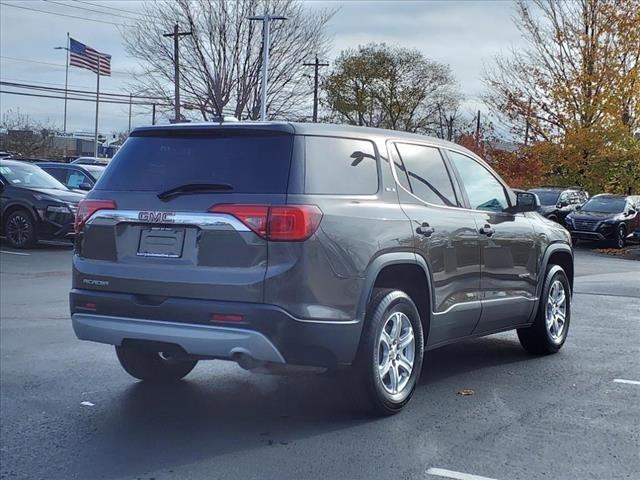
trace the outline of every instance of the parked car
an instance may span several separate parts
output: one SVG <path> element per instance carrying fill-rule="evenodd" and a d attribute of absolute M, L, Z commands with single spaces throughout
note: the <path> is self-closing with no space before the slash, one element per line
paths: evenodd
<path fill-rule="evenodd" d="M 570 323 L 574 260 L 567 230 L 535 214 L 539 204 L 535 195 L 527 192 L 514 193 L 484 161 L 459 145 L 419 135 L 374 129 L 317 124 L 240 122 L 223 124 L 182 124 L 137 128 L 78 209 L 70 305 L 73 327 L 79 339 L 114 344 L 120 364 L 131 376 L 147 381 L 175 381 L 187 375 L 201 359 L 231 359 L 246 369 L 303 368 L 336 370 L 367 410 L 387 415 L 401 410 L 409 400 L 420 377 L 424 351 L 461 340 L 516 329 L 523 349 L 536 354 L 556 353 L 564 344 Z"/>
<path fill-rule="evenodd" d="M 42 162 L 36 164 L 41 168 L 54 177 L 70 189 L 75 190 L 87 191 L 92 189 L 98 179 L 102 174 L 106 167 L 102 165 L 92 164 L 70 164 L 58 162 Z"/>
<path fill-rule="evenodd" d="M 78 203 L 85 195 L 73 192 L 53 177 L 35 165 L 19 161 L 0 159 L 0 228 L 11 246 L 18 248 L 27 248 L 32 246 L 39 240 L 65 239 L 73 232 L 73 224 Z"/>
<path fill-rule="evenodd" d="M 618 248 L 622 248 L 635 229 L 640 227 L 640 196 L 629 196 L 605 194 L 600 194 L 592 197 L 580 208 L 566 217 L 566 224 L 571 233 L 573 239 L 578 240 L 582 239 L 587 240 L 608 241 Z"/>
<path fill-rule="evenodd" d="M 71 162 L 71 164 L 90 165 L 100 165 L 107 166 L 111 158 L 94 157 L 79 157 Z"/>
<path fill-rule="evenodd" d="M 586 191 L 578 187 L 538 187 L 528 191 L 534 193 L 538 196 L 541 205 L 539 213 L 549 219 L 564 225 L 566 216 L 588 200 L 589 197 Z"/>

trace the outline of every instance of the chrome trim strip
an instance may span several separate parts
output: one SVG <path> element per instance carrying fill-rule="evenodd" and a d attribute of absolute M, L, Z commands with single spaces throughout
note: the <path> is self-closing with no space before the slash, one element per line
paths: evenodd
<path fill-rule="evenodd" d="M 452 310 L 452 309 L 464 306 L 476 304 L 511 301 L 514 300 L 519 300 L 536 301 L 539 299 L 536 297 L 512 296 L 513 297 L 500 298 L 496 299 L 478 300 L 457 303 L 440 312 L 433 312 L 433 315 L 440 315 L 445 314 Z"/>
<path fill-rule="evenodd" d="M 479 210 L 463 207 L 434 204 L 428 202 L 418 197 L 404 187 L 399 180 L 395 168 L 395 162 L 393 157 L 397 152 L 389 156 L 389 163 L 391 167 L 393 177 L 398 187 L 411 196 L 426 206 L 431 207 L 457 210 L 475 213 L 505 215 L 522 215 L 522 212 L 517 213 L 499 212 L 495 211 Z M 498 176 L 496 172 L 491 169 L 480 157 L 475 158 L 467 152 L 447 146 L 417 141 L 405 141 L 401 139 L 387 139 L 385 144 L 403 143 L 407 143 L 420 146 L 435 148 L 439 150 L 449 150 L 460 154 L 466 156 L 480 164 L 484 168 L 488 170 L 494 177 L 507 191 L 511 190 Z M 387 147 L 388 152 L 389 154 L 389 147 Z M 481 162 L 477 162 L 478 158 Z M 464 186 L 460 185 L 461 189 Z"/>
<path fill-rule="evenodd" d="M 160 223 L 144 221 L 139 219 L 140 210 L 99 210 L 91 216 L 87 222 L 88 225 L 101 220 L 110 220 L 116 223 L 137 223 L 147 225 L 191 225 L 203 228 L 230 227 L 239 232 L 247 232 L 251 231 L 247 226 L 231 215 L 218 213 L 180 212 L 172 212 L 171 220 L 164 223 Z"/>

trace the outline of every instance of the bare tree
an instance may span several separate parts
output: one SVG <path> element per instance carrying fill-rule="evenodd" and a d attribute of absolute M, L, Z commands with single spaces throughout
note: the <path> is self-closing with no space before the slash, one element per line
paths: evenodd
<path fill-rule="evenodd" d="M 9 109 L 3 113 L 0 122 L 0 129 L 3 131 L 0 134 L 0 150 L 6 151 L 20 157 L 32 157 L 36 156 L 45 157 L 61 157 L 63 153 L 61 149 L 55 149 L 52 145 L 51 138 L 54 133 L 59 130 L 55 125 L 48 120 L 44 122 L 35 121 L 26 114 L 22 113 L 19 109 L 15 110 Z"/>
<path fill-rule="evenodd" d="M 230 115 L 240 118 L 259 118 L 260 76 L 262 64 L 262 38 L 261 23 L 248 21 L 247 17 L 266 13 L 284 15 L 288 20 L 271 23 L 271 40 L 268 97 L 268 112 L 271 117 L 286 118 L 297 115 L 309 102 L 308 91 L 303 60 L 312 54 L 326 54 L 330 42 L 324 28 L 334 12 L 326 10 L 310 12 L 297 0 L 236 0 L 232 2 L 221 0 L 176 0 L 172 2 L 150 2 L 144 4 L 142 15 L 144 19 L 122 33 L 127 53 L 139 60 L 143 73 L 137 77 L 133 86 L 137 92 L 165 97 L 168 103 L 173 103 L 173 45 L 161 35 L 171 30 L 177 21 L 183 28 L 191 29 L 194 34 L 180 39 L 180 64 L 181 94 L 184 107 L 197 112 L 202 119 Z"/>

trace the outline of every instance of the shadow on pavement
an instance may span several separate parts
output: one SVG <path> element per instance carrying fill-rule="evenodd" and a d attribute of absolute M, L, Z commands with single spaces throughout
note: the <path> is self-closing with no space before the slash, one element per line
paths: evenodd
<path fill-rule="evenodd" d="M 277 377 L 240 373 L 202 380 L 202 376 L 177 383 L 172 386 L 134 383 L 117 397 L 113 406 L 86 419 L 94 433 L 90 442 L 78 449 L 77 463 L 72 469 L 80 478 L 101 473 L 100 478 L 136 476 L 146 472 L 173 467 L 236 452 L 268 447 L 274 447 L 274 454 L 288 454 L 282 448 L 299 440 L 337 430 L 355 428 L 365 423 L 405 421 L 411 410 L 390 419 L 372 418 L 359 413 L 345 396 L 338 380 L 329 376 Z M 496 339 L 479 339 L 429 352 L 419 389 L 456 376 L 487 368 L 531 359 L 515 341 Z M 439 415 L 436 410 L 422 408 L 421 416 Z M 423 400 L 431 401 L 428 393 Z"/>

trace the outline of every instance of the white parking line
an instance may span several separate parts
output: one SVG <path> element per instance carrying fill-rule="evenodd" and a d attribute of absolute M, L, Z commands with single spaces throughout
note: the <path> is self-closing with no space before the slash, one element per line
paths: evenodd
<path fill-rule="evenodd" d="M 9 254 L 24 256 L 29 256 L 32 254 L 28 253 L 25 253 L 9 251 L 0 251 L 0 253 Z"/>
<path fill-rule="evenodd" d="M 629 380 L 623 379 L 614 379 L 613 382 L 618 383 L 634 385 L 636 385 L 640 386 L 640 381 Z"/>
<path fill-rule="evenodd" d="M 438 468 L 429 468 L 426 473 L 430 475 L 456 480 L 495 480 L 488 477 L 481 476 L 459 472 Z"/>

